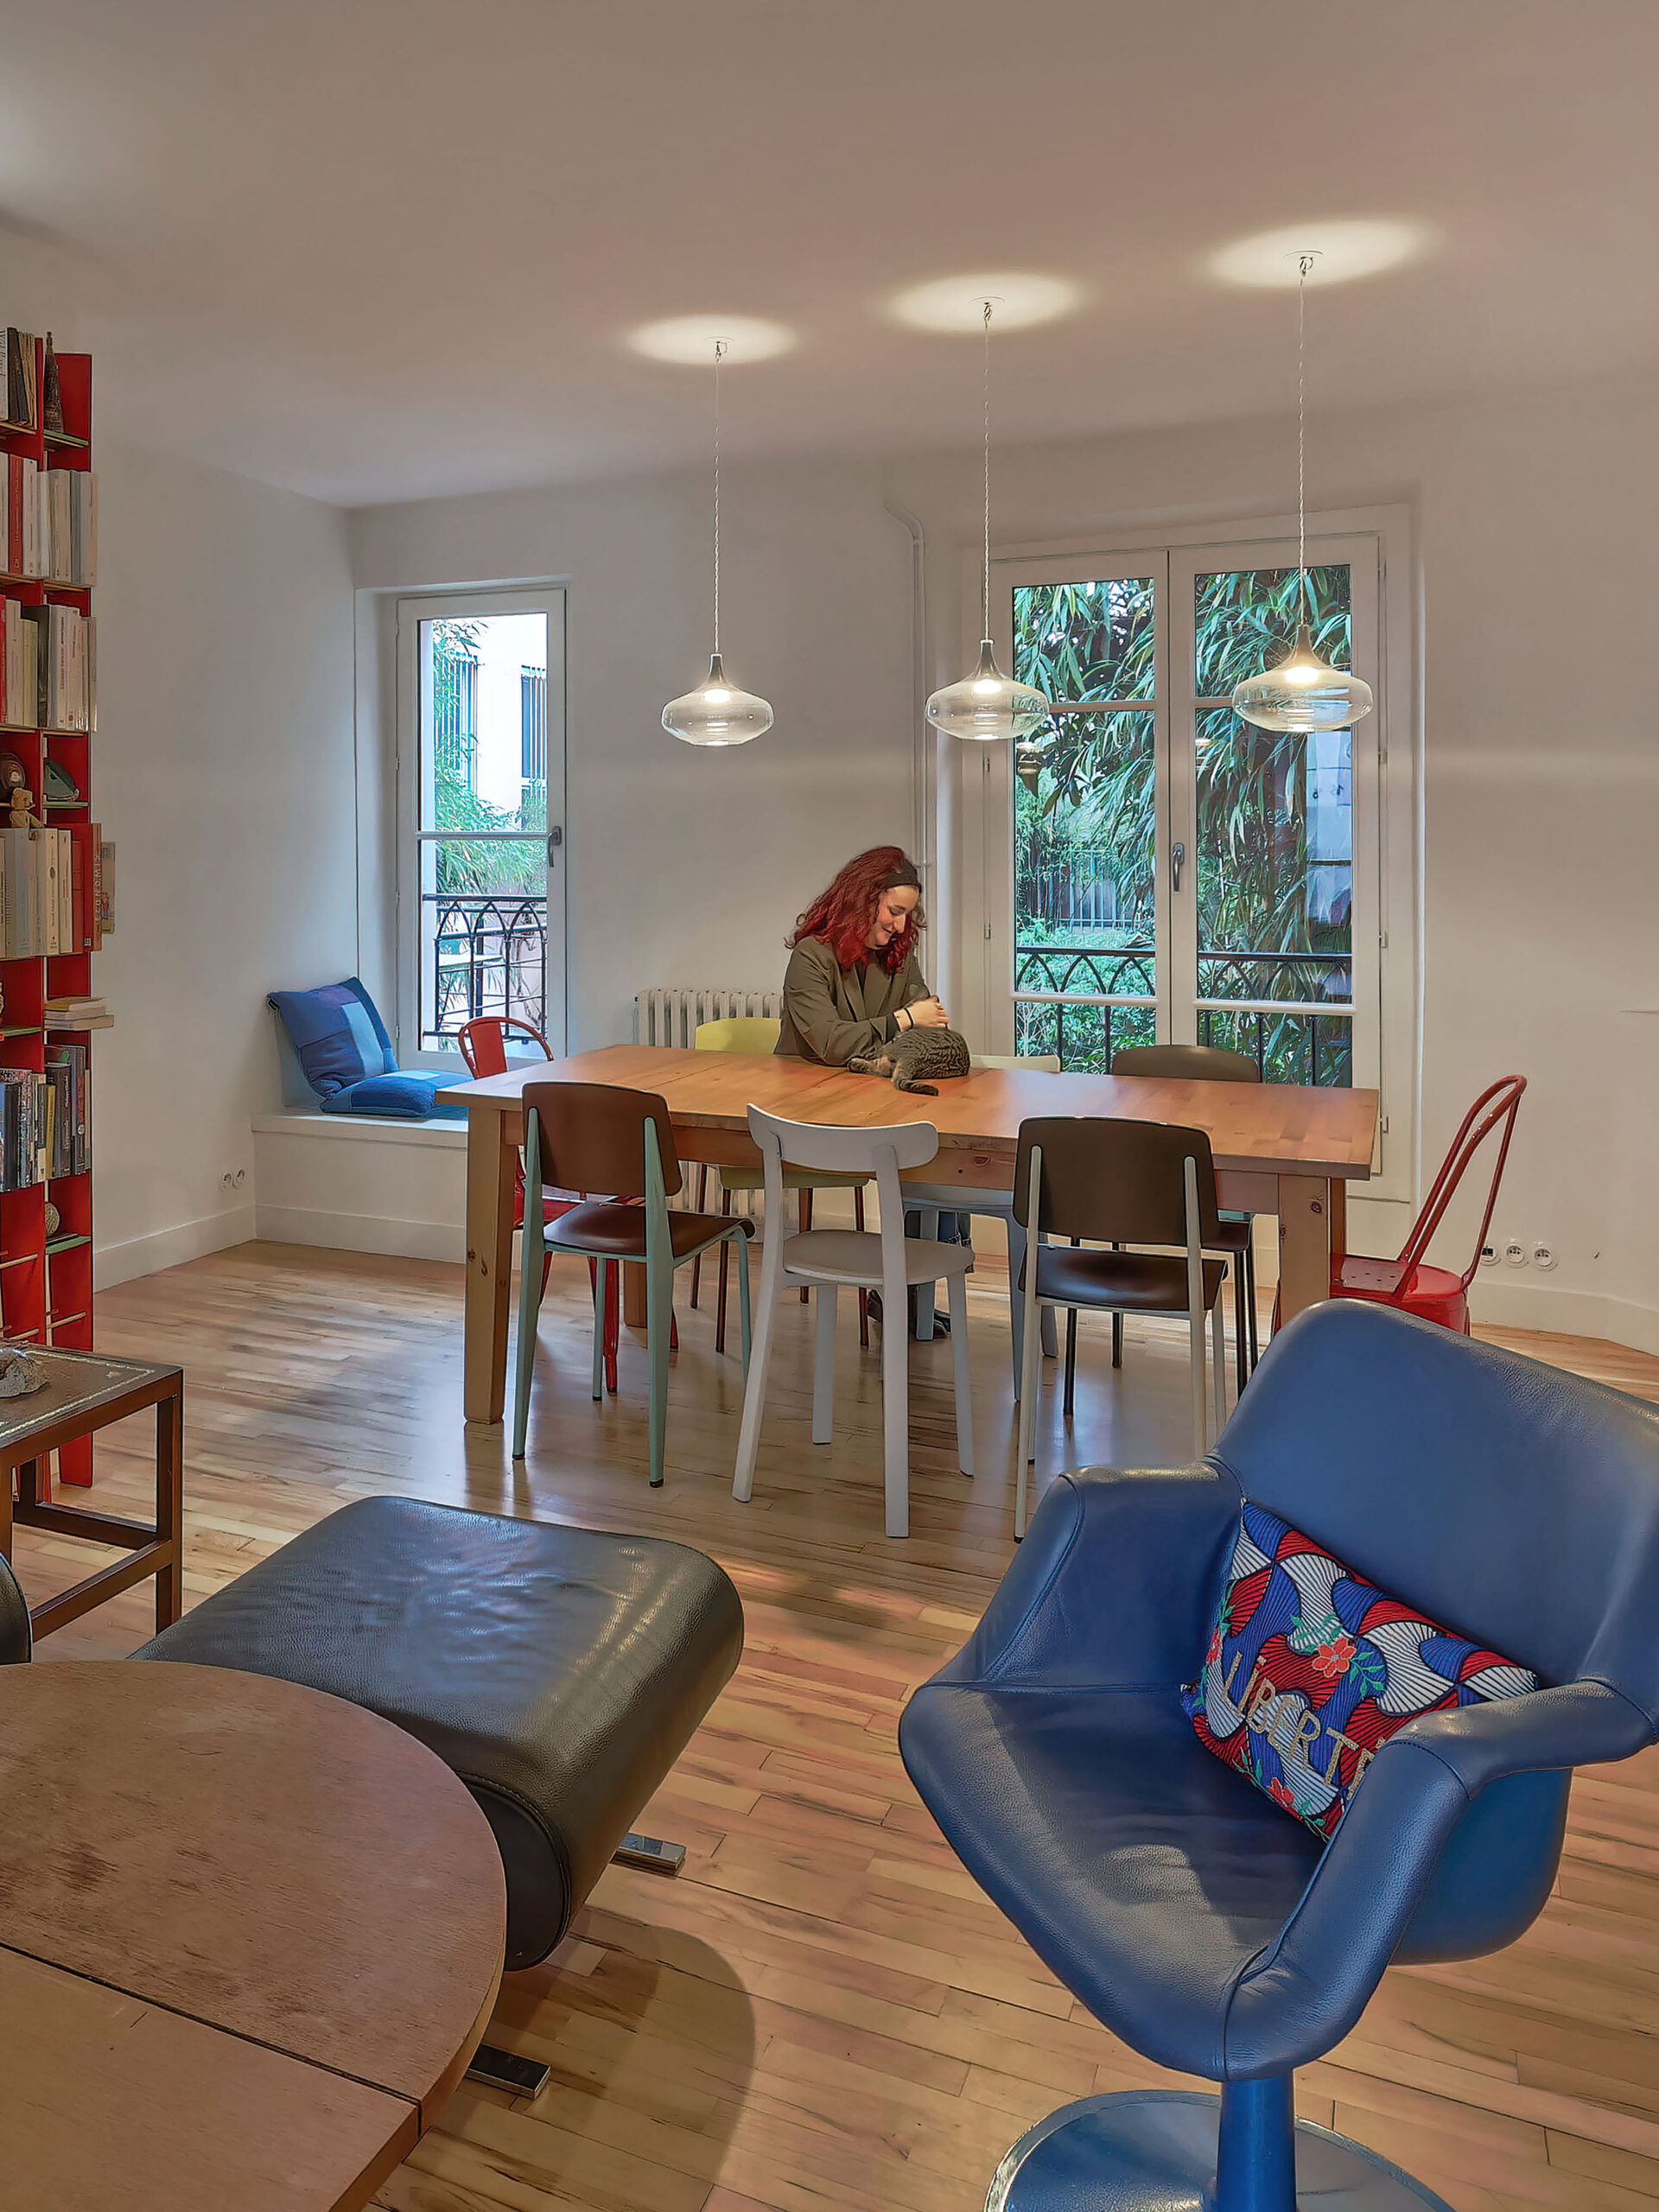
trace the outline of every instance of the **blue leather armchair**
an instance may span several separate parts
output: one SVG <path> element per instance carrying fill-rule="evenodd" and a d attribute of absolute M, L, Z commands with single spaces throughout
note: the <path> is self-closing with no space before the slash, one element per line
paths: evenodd
<path fill-rule="evenodd" d="M 899 1740 L 909 1774 L 963 1861 L 1058 1976 L 1104 2024 L 1153 2061 L 1218 2082 L 1220 2099 L 1172 2093 L 1090 2098 L 1049 2117 L 1009 2152 L 990 2191 L 990 2212 L 1293 2211 L 1299 2200 L 1328 2212 L 1400 2212 L 1442 2202 L 1365 2148 L 1292 2117 L 1292 2069 L 1324 2054 L 1355 2024 L 1388 1964 L 1477 1956 L 1514 1941 L 1541 1909 L 1555 1873 L 1573 1766 L 1628 1757 L 1659 1735 L 1659 1410 L 1378 1306 L 1331 1303 L 1307 1313 L 1279 1334 L 1211 1457 L 1179 1471 L 1084 1471 L 1057 1480 L 976 1633 L 905 1711 Z M 1528 1696 L 1422 1717 L 1384 1745 L 1328 1847 L 1199 1745 L 1178 1698 L 1201 1663 L 1242 1497 L 1262 1503 L 1398 1598 L 1536 1671 L 1545 1687 Z"/>

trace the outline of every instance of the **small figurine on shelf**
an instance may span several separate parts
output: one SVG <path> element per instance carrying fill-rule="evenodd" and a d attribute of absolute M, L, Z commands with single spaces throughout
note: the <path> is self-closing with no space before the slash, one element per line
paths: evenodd
<path fill-rule="evenodd" d="M 19 785 L 11 789 L 9 794 L 10 812 L 10 827 L 33 830 L 40 827 L 33 817 L 34 794 L 26 785 Z"/>
<path fill-rule="evenodd" d="M 46 335 L 44 350 L 43 408 L 44 429 L 47 434 L 64 435 L 65 429 L 60 374 L 52 334 L 49 330 Z"/>

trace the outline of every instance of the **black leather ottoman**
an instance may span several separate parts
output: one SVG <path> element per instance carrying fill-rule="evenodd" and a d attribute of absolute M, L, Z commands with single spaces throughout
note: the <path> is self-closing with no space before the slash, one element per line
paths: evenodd
<path fill-rule="evenodd" d="M 133 1656 L 272 1675 L 372 1709 L 423 1740 L 467 1783 L 495 1832 L 507 1877 L 507 1968 L 531 1966 L 551 1950 L 737 1665 L 744 1638 L 741 1599 L 725 1573 L 703 1554 L 669 1541 L 504 1518 L 402 1498 L 369 1498 L 346 1506 L 204 1602 Z"/>

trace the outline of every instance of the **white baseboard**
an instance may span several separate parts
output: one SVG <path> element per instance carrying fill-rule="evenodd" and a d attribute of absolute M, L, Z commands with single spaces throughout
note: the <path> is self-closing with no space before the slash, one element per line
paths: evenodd
<path fill-rule="evenodd" d="M 253 1239 L 256 1234 L 254 1206 L 246 1204 L 146 1236 L 94 1249 L 93 1272 L 95 1291 L 105 1289 Z"/>
<path fill-rule="evenodd" d="M 461 1262 L 466 1255 L 465 1229 L 448 1223 L 343 1213 L 322 1209 L 260 1203 L 257 1208 L 257 1230 L 246 1232 L 264 1240 L 398 1256 Z"/>
<path fill-rule="evenodd" d="M 1614 1295 L 1548 1284 L 1516 1282 L 1481 1271 L 1470 1287 L 1471 1314 L 1477 1324 L 1605 1339 L 1639 1351 L 1659 1353 L 1659 1309 Z"/>

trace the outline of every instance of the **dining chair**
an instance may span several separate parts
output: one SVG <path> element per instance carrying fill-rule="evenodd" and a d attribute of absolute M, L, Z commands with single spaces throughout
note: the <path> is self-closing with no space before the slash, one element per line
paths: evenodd
<path fill-rule="evenodd" d="M 1471 1332 L 1467 1294 L 1485 1243 L 1506 1162 L 1520 1101 L 1528 1085 L 1526 1077 L 1507 1075 L 1484 1090 L 1466 1113 L 1400 1255 L 1391 1262 L 1352 1255 L 1332 1258 L 1330 1296 L 1390 1306 L 1466 1335 Z M 1488 1138 L 1501 1128 L 1492 1175 L 1471 1257 L 1461 1275 L 1426 1264 L 1423 1257 L 1468 1167 Z"/>
<path fill-rule="evenodd" d="M 475 1080 L 505 1073 L 508 1067 L 507 1045 L 510 1032 L 526 1037 L 537 1049 L 543 1061 L 554 1058 L 544 1037 L 533 1025 L 517 1016 L 501 1015 L 474 1017 L 457 1033 L 457 1041 L 470 1076 Z M 620 1317 L 617 1277 L 611 1277 L 604 1312 L 602 1356 L 607 1386 L 613 1394 L 617 1390 Z M 524 1166 L 522 1147 L 515 1164 L 514 1231 L 522 1231 L 524 1216 Z M 555 1221 L 579 1200 L 544 1193 L 543 1203 L 543 1222 Z M 544 1294 L 553 1253 L 550 1247 L 543 1251 L 542 1288 Z M 597 1300 L 598 1283 L 596 1264 L 590 1262 L 590 1281 Z"/>
<path fill-rule="evenodd" d="M 919 1235 L 925 1238 L 937 1238 L 941 1211 L 1002 1220 L 1007 1242 L 1013 1389 L 1017 1402 L 1022 1385 L 1024 1307 L 1012 1291 L 1025 1255 L 1025 1233 L 1014 1217 L 1013 1192 L 950 1185 L 919 1185 L 911 1182 L 904 1186 L 906 1208 L 920 1211 Z M 1059 1055 L 974 1055 L 970 1058 L 973 1070 L 1020 1070 L 1058 1075 L 1063 1070 Z M 931 1340 L 933 1334 L 933 1285 L 917 1287 L 915 1333 L 922 1341 Z M 1043 1354 L 1049 1358 L 1058 1357 L 1058 1340 L 1053 1310 L 1043 1308 L 1040 1321 Z"/>
<path fill-rule="evenodd" d="M 758 1055 L 775 1053 L 781 1026 L 776 1018 L 737 1015 L 698 1025 L 694 1035 L 694 1050 Z M 853 1190 L 855 1228 L 864 1229 L 864 1194 L 868 1178 L 818 1174 L 791 1169 L 785 1173 L 784 1190 L 795 1192 L 799 1226 L 803 1231 L 812 1229 L 814 1190 L 836 1188 Z M 722 1165 L 717 1169 L 721 1188 L 721 1215 L 729 1217 L 734 1195 L 753 1196 L 765 1187 L 761 1169 Z M 728 1250 L 721 1245 L 717 1295 L 715 1349 L 723 1351 L 728 1289 Z M 860 1344 L 868 1345 L 868 1292 L 859 1291 Z M 696 1204 L 700 1210 L 707 1204 L 709 1166 L 700 1165 Z M 694 1261 L 690 1302 L 694 1309 L 698 1304 L 701 1259 Z M 805 1303 L 809 1293 L 803 1287 L 801 1300 Z"/>
<path fill-rule="evenodd" d="M 927 1122 L 855 1128 L 789 1122 L 751 1105 L 747 1118 L 763 1163 L 766 1222 L 754 1351 L 748 1374 L 732 1495 L 741 1503 L 752 1497 L 775 1313 L 787 1288 L 817 1286 L 812 1437 L 817 1445 L 833 1441 L 835 1333 L 838 1288 L 880 1289 L 887 1315 L 903 1316 L 910 1285 L 946 1279 L 952 1331 L 958 1466 L 971 1477 L 973 1459 L 965 1276 L 973 1262 L 969 1248 L 905 1236 L 900 1169 L 925 1165 L 938 1154 L 938 1131 Z M 877 1185 L 880 1231 L 807 1230 L 784 1234 L 784 1174 L 788 1166 L 861 1176 Z M 888 1537 L 905 1537 L 909 1532 L 908 1334 L 902 1325 L 882 1329 L 885 1525 Z"/>
<path fill-rule="evenodd" d="M 650 1363 L 649 1445 L 651 1484 L 663 1484 L 674 1270 L 722 1239 L 739 1244 L 743 1364 L 748 1371 L 751 1332 L 747 1245 L 752 1223 L 667 1208 L 667 1198 L 678 1192 L 683 1182 L 666 1103 L 658 1095 L 616 1086 L 538 1081 L 524 1087 L 526 1211 L 516 1372 L 512 1457 L 524 1459 L 541 1294 L 543 1243 L 590 1258 L 599 1271 L 599 1305 L 604 1307 L 622 1264 L 645 1264 Z M 611 1198 L 577 1203 L 550 1224 L 541 1212 L 544 1165 L 563 1187 L 605 1190 Z M 602 1333 L 596 1315 L 592 1396 L 601 1397 Z"/>
<path fill-rule="evenodd" d="M 1260 1084 L 1262 1074 L 1255 1060 L 1247 1053 L 1217 1046 L 1191 1045 L 1166 1045 L 1127 1048 L 1114 1054 L 1109 1072 L 1115 1077 L 1188 1080 Z M 1256 1298 L 1252 1213 L 1223 1211 L 1219 1217 L 1224 1234 L 1220 1248 L 1231 1256 L 1234 1275 L 1235 1345 L 1236 1388 L 1241 1393 L 1258 1359 Z M 1069 1316 L 1067 1349 L 1068 1411 L 1075 1338 L 1075 1316 Z M 1113 1364 L 1121 1366 L 1122 1317 L 1114 1316 Z"/>
<path fill-rule="evenodd" d="M 1227 1265 L 1203 1255 L 1218 1243 L 1213 1162 L 1207 1135 L 1176 1125 L 1087 1117 L 1029 1119 L 1020 1126 L 1014 1207 L 1028 1241 L 1019 1289 L 1024 1296 L 1026 1365 L 1020 1399 L 1014 1534 L 1022 1538 L 1026 1523 L 1027 1466 L 1034 1460 L 1038 1373 L 1036 1323 L 1041 1304 L 1187 1318 L 1195 1453 L 1201 1457 L 1209 1441 L 1203 1326 L 1207 1313 L 1211 1325 L 1217 1433 L 1225 1417 L 1225 1352 L 1220 1306 Z M 1179 1255 L 1117 1249 L 1141 1245 L 1181 1248 Z M 1067 1247 L 1045 1243 L 1052 1236 L 1072 1239 Z"/>

